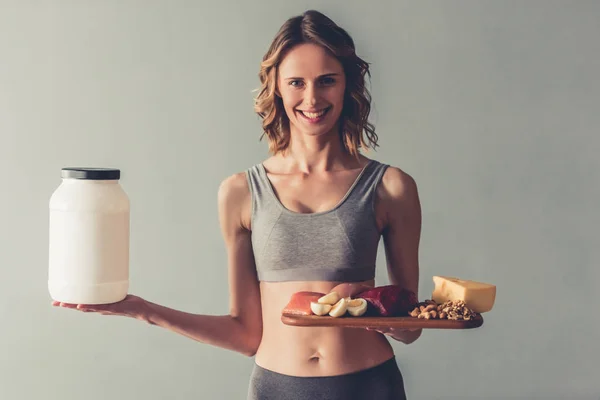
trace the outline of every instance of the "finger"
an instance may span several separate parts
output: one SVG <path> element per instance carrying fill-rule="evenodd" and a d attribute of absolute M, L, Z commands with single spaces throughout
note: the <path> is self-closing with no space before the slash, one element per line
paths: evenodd
<path fill-rule="evenodd" d="M 373 287 L 364 284 L 354 283 L 342 283 L 333 288 L 332 291 L 336 291 L 342 297 L 352 297 L 359 293 L 372 288 Z"/>
<path fill-rule="evenodd" d="M 93 304 L 87 305 L 89 304 L 80 304 L 76 306 L 78 310 L 88 312 L 105 312 L 112 311 L 112 307 L 111 305 L 103 304 L 96 304 L 98 305 Z"/>
<path fill-rule="evenodd" d="M 420 330 L 423 328 L 391 328 L 389 329 L 393 332 L 415 332 Z"/>
<path fill-rule="evenodd" d="M 376 328 L 368 327 L 366 328 L 368 331 L 372 331 L 377 332 L 383 334 L 384 334 L 387 332 L 383 330 L 380 328 Z"/>
<path fill-rule="evenodd" d="M 62 307 L 69 308 L 76 308 L 77 306 L 77 304 L 68 303 L 62 302 L 60 302 L 60 306 Z"/>

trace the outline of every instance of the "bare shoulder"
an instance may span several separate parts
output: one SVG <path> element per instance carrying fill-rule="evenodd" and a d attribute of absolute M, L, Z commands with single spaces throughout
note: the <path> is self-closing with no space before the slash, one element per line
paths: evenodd
<path fill-rule="evenodd" d="M 379 187 L 378 193 L 381 199 L 394 202 L 410 200 L 417 196 L 418 198 L 418 191 L 416 182 L 414 178 L 406 172 L 397 167 L 389 166 L 386 170 L 382 178 L 381 184 Z"/>
<path fill-rule="evenodd" d="M 238 172 L 223 179 L 219 185 L 218 194 L 218 202 L 221 219 L 230 223 L 226 225 L 235 225 L 239 224 L 240 228 L 250 229 L 250 223 L 251 203 L 250 190 L 245 172 Z"/>
<path fill-rule="evenodd" d="M 412 218 L 420 219 L 421 210 L 417 184 L 414 178 L 408 173 L 397 167 L 389 166 L 386 170 L 380 183 L 377 188 L 376 211 L 378 223 L 381 230 L 393 223 Z"/>
<path fill-rule="evenodd" d="M 227 177 L 221 181 L 218 192 L 219 200 L 228 201 L 234 200 L 245 195 L 249 195 L 249 189 L 245 172 L 239 172 L 234 174 Z"/>

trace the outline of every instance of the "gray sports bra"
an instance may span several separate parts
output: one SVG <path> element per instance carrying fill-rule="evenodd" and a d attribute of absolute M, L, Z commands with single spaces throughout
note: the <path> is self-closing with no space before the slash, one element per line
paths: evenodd
<path fill-rule="evenodd" d="M 341 201 L 333 208 L 327 211 L 314 213 L 300 213 L 289 210 L 277 198 L 262 164 L 255 165 L 246 171 L 246 175 L 252 198 L 252 206 L 251 235 L 258 277 L 262 281 L 334 281 L 353 282 L 374 279 L 377 252 L 380 236 L 376 223 L 374 204 L 376 188 L 388 166 L 372 159 L 363 169 Z"/>

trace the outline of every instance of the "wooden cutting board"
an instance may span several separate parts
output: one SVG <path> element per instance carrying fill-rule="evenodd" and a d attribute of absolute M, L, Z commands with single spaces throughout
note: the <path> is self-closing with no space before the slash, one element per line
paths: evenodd
<path fill-rule="evenodd" d="M 470 329 L 480 327 L 483 323 L 483 319 L 481 315 L 473 319 L 467 321 L 442 319 L 420 319 L 408 316 L 404 317 L 354 317 L 346 315 L 342 317 L 337 318 L 329 316 L 305 315 L 296 315 L 283 313 L 281 319 L 284 324 L 292 326 L 305 327 L 337 327 L 360 328 L 375 328 L 388 327 L 410 329 Z"/>

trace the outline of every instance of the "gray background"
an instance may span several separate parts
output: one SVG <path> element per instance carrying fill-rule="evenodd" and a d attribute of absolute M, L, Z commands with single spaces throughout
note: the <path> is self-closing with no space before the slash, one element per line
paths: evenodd
<path fill-rule="evenodd" d="M 227 314 L 226 254 L 218 228 L 216 194 L 220 180 L 263 159 L 267 154 L 252 103 L 260 59 L 284 19 L 313 7 L 325 12 L 354 35 L 360 55 L 372 63 L 373 121 L 377 124 L 381 148 L 370 156 L 403 168 L 418 181 L 423 209 L 420 298 L 428 298 L 433 287 L 431 275 L 446 274 L 498 284 L 497 302 L 482 328 L 468 331 L 428 331 L 413 345 L 394 344 L 411 399 L 596 399 L 600 398 L 597 292 L 599 252 L 600 148 L 600 78 L 600 1 L 349 2 L 287 1 L 221 2 L 165 1 L 6 1 L 0 2 L 0 169 L 3 175 L 0 202 L 0 399 L 243 399 L 253 359 L 207 346 L 132 319 L 87 314 L 51 307 L 47 287 L 48 198 L 60 182 L 60 167 L 70 165 L 116 166 L 123 170 L 122 183 L 132 201 L 131 292 L 153 301 L 189 312 Z M 379 253 L 378 284 L 386 283 L 383 253 Z"/>

